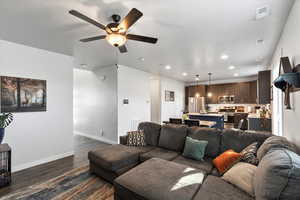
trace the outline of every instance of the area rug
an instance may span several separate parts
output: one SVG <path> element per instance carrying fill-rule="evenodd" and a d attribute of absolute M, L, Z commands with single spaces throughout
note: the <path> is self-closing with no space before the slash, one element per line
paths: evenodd
<path fill-rule="evenodd" d="M 76 169 L 75 169 L 64 174 L 58 177 L 52 179 L 44 183 L 39 184 L 31 186 L 14 193 L 7 196 L 2 197 L 0 200 L 113 200 L 114 189 L 112 185 L 106 182 L 100 178 L 93 175 L 89 173 L 89 167 L 88 166 Z"/>

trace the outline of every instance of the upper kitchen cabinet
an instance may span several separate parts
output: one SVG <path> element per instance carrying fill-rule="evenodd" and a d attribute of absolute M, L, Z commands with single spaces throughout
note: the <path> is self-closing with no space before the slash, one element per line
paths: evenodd
<path fill-rule="evenodd" d="M 206 94 L 207 99 L 206 100 L 208 104 L 216 104 L 220 103 L 218 101 L 219 96 L 223 95 L 222 94 L 222 87 L 221 89 L 220 85 L 211 85 L 207 86 L 207 91 L 206 89 L 207 94 L 210 93 L 211 93 L 211 95 L 209 98 Z"/>
<path fill-rule="evenodd" d="M 197 86 L 187 86 L 185 89 L 185 104 L 188 105 L 188 98 L 191 97 L 195 97 L 197 93 L 201 96 L 199 97 L 205 97 L 206 95 L 206 86 L 204 85 L 199 85 Z"/>
<path fill-rule="evenodd" d="M 206 95 L 206 90 L 205 85 L 199 85 L 195 86 L 190 86 L 186 87 L 186 96 L 189 97 L 195 97 L 197 93 L 202 97 L 205 97 Z"/>
<path fill-rule="evenodd" d="M 249 96 L 250 98 L 250 86 L 249 82 L 242 82 L 240 83 L 236 83 L 234 87 L 235 87 L 235 94 L 234 92 L 235 99 L 235 103 L 237 104 L 241 104 L 250 103 Z"/>
<path fill-rule="evenodd" d="M 249 98 L 250 103 L 256 104 L 258 102 L 257 97 L 257 80 L 249 82 L 250 86 L 250 100 Z"/>
<path fill-rule="evenodd" d="M 256 104 L 257 102 L 257 81 L 252 81 L 248 82 L 233 83 L 219 84 L 215 84 L 206 86 L 202 85 L 196 86 L 190 86 L 186 87 L 186 104 L 188 101 L 188 97 L 195 97 L 195 96 L 197 92 L 201 95 L 199 96 L 207 97 L 205 101 L 209 104 L 218 104 L 226 102 L 224 103 L 246 104 Z M 211 93 L 213 95 L 210 97 L 208 97 L 207 93 Z M 225 98 L 230 98 L 228 99 Z"/>
<path fill-rule="evenodd" d="M 269 70 L 265 70 L 267 71 L 260 71 L 258 74 L 258 104 L 270 104 L 271 98 L 271 71 Z"/>

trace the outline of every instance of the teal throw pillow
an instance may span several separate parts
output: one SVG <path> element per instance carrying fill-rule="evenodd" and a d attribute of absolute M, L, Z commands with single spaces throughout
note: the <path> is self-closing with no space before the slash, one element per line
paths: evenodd
<path fill-rule="evenodd" d="M 199 140 L 194 139 L 190 137 L 186 137 L 185 145 L 184 149 L 183 156 L 189 158 L 196 160 L 202 161 L 205 154 L 206 147 L 208 143 L 207 141 Z"/>

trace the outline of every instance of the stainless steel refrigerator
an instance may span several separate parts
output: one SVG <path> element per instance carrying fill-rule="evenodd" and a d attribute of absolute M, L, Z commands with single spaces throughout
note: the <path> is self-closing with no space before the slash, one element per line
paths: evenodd
<path fill-rule="evenodd" d="M 193 97 L 189 97 L 188 102 L 189 100 L 188 107 L 188 112 L 191 113 L 205 113 L 206 111 L 206 106 L 205 97 L 198 97 L 200 98 Z"/>

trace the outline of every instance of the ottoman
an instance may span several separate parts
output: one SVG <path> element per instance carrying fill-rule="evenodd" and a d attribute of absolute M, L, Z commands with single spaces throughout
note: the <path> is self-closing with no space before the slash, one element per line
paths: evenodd
<path fill-rule="evenodd" d="M 88 152 L 88 156 L 90 163 L 90 172 L 95 174 L 99 176 L 112 183 L 115 178 L 134 167 L 139 163 L 139 154 L 149 151 L 154 148 L 150 146 L 140 147 L 130 147 L 123 145 L 116 144 L 118 145 L 111 145 L 107 147 Z"/>
<path fill-rule="evenodd" d="M 201 185 L 205 176 L 205 172 L 185 165 L 180 164 L 170 161 L 163 160 L 158 158 L 153 158 L 128 171 L 114 180 L 115 192 L 115 200 L 145 200 L 191 200 Z"/>

